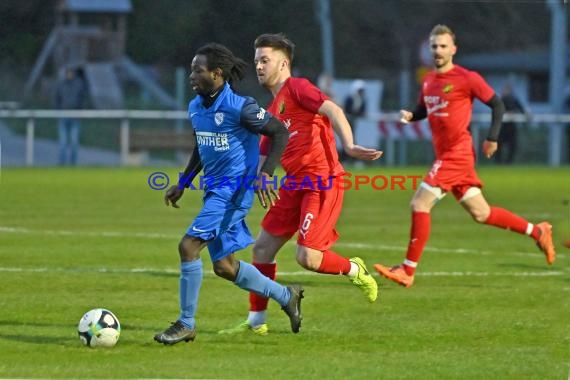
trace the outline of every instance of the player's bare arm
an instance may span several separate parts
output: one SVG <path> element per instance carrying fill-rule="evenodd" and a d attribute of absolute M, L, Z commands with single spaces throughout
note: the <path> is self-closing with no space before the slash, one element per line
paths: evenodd
<path fill-rule="evenodd" d="M 342 109 L 333 102 L 329 100 L 325 100 L 317 112 L 322 115 L 327 116 L 331 122 L 334 130 L 340 138 L 344 151 L 352 157 L 362 160 L 370 161 L 375 160 L 381 157 L 383 152 L 375 149 L 362 147 L 362 146 L 354 144 L 354 139 L 350 125 Z"/>

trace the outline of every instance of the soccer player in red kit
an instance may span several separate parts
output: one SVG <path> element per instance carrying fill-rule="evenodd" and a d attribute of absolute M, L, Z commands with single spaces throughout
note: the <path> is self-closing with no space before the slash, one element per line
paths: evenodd
<path fill-rule="evenodd" d="M 477 98 L 492 109 L 492 122 L 488 136 L 482 146 L 483 154 L 489 159 L 497 149 L 497 140 L 505 105 L 480 75 L 453 63 L 453 57 L 456 52 L 455 36 L 451 29 L 444 25 L 436 25 L 430 33 L 430 46 L 434 60 L 435 70 L 425 77 L 417 106 L 413 112 L 401 110 L 402 122 L 416 121 L 428 117 L 436 156 L 436 160 L 411 201 L 412 223 L 406 258 L 402 264 L 390 268 L 377 263 L 374 267 L 381 275 L 405 287 L 412 287 L 415 270 L 429 237 L 431 220 L 430 212 L 433 206 L 450 191 L 476 222 L 514 231 L 532 237 L 545 255 L 548 265 L 555 261 L 555 251 L 552 240 L 552 226 L 547 221 L 534 225 L 523 218 L 505 209 L 489 205 L 481 192 L 482 184 L 475 170 L 475 154 L 471 135 L 469 131 L 473 98 Z"/>
<path fill-rule="evenodd" d="M 307 79 L 291 77 L 291 65 L 294 53 L 294 45 L 284 34 L 262 34 L 255 41 L 255 55 L 254 62 L 259 83 L 270 91 L 274 98 L 267 110 L 285 124 L 289 132 L 289 140 L 281 159 L 281 163 L 287 175 L 287 181 L 280 187 L 277 199 L 262 199 L 271 205 L 261 224 L 262 228 L 253 248 L 253 265 L 270 278 L 276 278 L 276 265 L 275 258 L 277 251 L 298 231 L 296 258 L 298 263 L 306 269 L 320 273 L 347 276 L 353 284 L 361 289 L 370 303 L 377 299 L 377 284 L 360 258 L 346 258 L 329 249 L 339 237 L 335 227 L 342 208 L 343 188 L 337 185 L 337 178 L 345 172 L 338 158 L 333 130 L 339 135 L 344 150 L 349 156 L 363 160 L 374 160 L 379 158 L 382 152 L 354 144 L 351 128 L 341 108 Z M 268 299 L 250 292 L 250 312 L 247 320 L 234 328 L 220 331 L 220 333 L 234 333 L 248 331 L 264 336 L 267 332 L 266 315 Z M 267 149 L 268 140 L 261 140 L 261 156 Z"/>

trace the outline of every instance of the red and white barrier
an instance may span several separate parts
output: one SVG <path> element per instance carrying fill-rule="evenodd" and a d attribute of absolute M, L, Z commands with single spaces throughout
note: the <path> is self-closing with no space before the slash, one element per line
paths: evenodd
<path fill-rule="evenodd" d="M 431 140 L 431 132 L 428 123 L 425 121 L 418 121 L 406 124 L 396 121 L 379 120 L 377 126 L 380 134 L 380 138 L 389 139 L 387 138 L 397 139 L 420 140 Z"/>

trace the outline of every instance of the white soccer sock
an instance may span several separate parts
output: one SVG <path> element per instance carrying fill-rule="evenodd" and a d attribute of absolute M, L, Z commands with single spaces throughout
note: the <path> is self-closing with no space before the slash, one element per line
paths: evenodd
<path fill-rule="evenodd" d="M 251 327 L 255 327 L 263 324 L 266 323 L 266 310 L 262 310 L 264 311 L 249 311 L 248 320 L 248 322 Z"/>
<path fill-rule="evenodd" d="M 359 266 L 355 263 L 351 261 L 351 263 L 350 261 L 351 267 L 347 275 L 350 278 L 352 278 L 356 277 L 359 271 Z"/>
<path fill-rule="evenodd" d="M 403 262 L 403 264 L 407 266 L 412 268 L 416 268 L 417 266 L 417 262 L 412 261 L 407 259 L 406 258 Z"/>

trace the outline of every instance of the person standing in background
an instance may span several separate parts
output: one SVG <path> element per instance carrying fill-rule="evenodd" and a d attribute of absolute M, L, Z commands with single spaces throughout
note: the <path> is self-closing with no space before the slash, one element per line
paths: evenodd
<path fill-rule="evenodd" d="M 65 71 L 65 78 L 57 85 L 55 97 L 55 108 L 59 110 L 76 110 L 84 108 L 86 97 L 86 85 L 82 73 L 79 69 L 68 67 Z M 79 119 L 73 118 L 61 118 L 58 122 L 58 142 L 59 148 L 58 161 L 59 165 L 77 165 L 79 143 L 80 127 L 80 123 Z"/>
<path fill-rule="evenodd" d="M 356 141 L 356 128 L 359 118 L 364 117 L 366 113 L 366 107 L 367 105 L 365 89 L 365 82 L 361 80 L 354 80 L 351 86 L 351 92 L 345 99 L 343 107 L 351 128 L 355 143 Z M 341 151 L 341 162 L 354 161 L 343 151 Z"/>
<path fill-rule="evenodd" d="M 498 139 L 498 148 L 495 157 L 495 162 L 511 164 L 513 162 L 518 149 L 518 123 L 513 121 L 503 122 Z M 506 114 L 529 114 L 525 109 L 517 97 L 514 95 L 512 87 L 510 84 L 506 84 L 502 90 L 501 98 L 505 107 Z"/>

